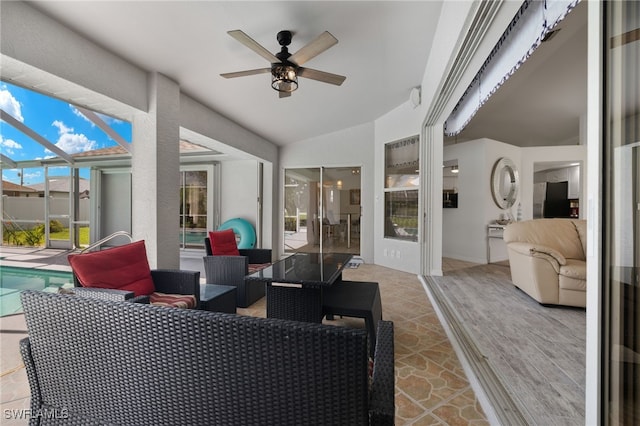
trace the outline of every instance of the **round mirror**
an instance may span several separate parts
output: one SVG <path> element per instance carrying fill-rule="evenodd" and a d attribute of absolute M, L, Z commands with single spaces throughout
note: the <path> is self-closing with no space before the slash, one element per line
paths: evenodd
<path fill-rule="evenodd" d="M 491 179 L 492 183 L 492 193 L 495 203 L 502 209 L 507 209 L 513 206 L 517 198 L 519 187 L 519 175 L 514 163 L 510 159 L 503 157 L 498 160 L 493 167 Z"/>

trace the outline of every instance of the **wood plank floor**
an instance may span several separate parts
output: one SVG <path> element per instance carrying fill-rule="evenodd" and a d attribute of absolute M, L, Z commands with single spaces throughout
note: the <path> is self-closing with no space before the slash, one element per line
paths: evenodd
<path fill-rule="evenodd" d="M 509 268 L 507 263 L 482 265 L 456 261 L 442 262 L 445 267 L 445 277 L 431 277 L 440 289 L 462 324 L 505 387 L 529 424 L 540 425 L 584 425 L 585 345 L 585 310 L 567 307 L 544 307 L 514 286 L 511 281 Z"/>

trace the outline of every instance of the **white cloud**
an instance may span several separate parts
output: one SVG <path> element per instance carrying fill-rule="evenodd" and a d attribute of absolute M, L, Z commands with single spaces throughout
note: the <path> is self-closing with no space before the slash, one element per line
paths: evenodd
<path fill-rule="evenodd" d="M 24 176 L 25 181 L 28 180 L 32 181 L 33 180 L 42 176 L 42 173 L 40 172 L 35 172 L 31 173 L 25 173 Z"/>
<path fill-rule="evenodd" d="M 88 139 L 84 134 L 80 134 L 66 133 L 67 134 L 62 134 L 55 145 L 64 151 L 69 154 L 73 154 L 77 153 L 91 150 L 96 149 L 97 145 L 95 141 Z"/>
<path fill-rule="evenodd" d="M 66 126 L 64 123 L 58 120 L 56 120 L 51 124 L 54 126 L 58 128 L 58 132 L 60 136 L 61 136 L 68 133 L 73 132 L 74 129 Z"/>
<path fill-rule="evenodd" d="M 55 145 L 66 153 L 71 154 L 92 150 L 97 148 L 97 142 L 89 139 L 83 134 L 72 133 L 74 129 L 66 126 L 63 122 L 56 120 L 51 125 L 58 128 L 59 137 Z M 52 152 L 48 150 L 45 150 L 45 153 Z"/>
<path fill-rule="evenodd" d="M 6 87 L 3 87 L 0 91 L 0 107 L 6 112 L 20 122 L 25 122 L 21 112 L 21 106 L 20 104 Z"/>
<path fill-rule="evenodd" d="M 22 145 L 15 141 L 11 139 L 3 139 L 1 135 L 0 136 L 0 147 L 4 148 L 4 149 L 7 153 L 11 155 L 15 154 L 15 151 L 18 150 L 22 149 Z"/>

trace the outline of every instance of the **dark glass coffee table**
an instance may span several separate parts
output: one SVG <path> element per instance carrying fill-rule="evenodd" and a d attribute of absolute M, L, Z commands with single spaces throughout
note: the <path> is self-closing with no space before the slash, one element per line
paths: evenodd
<path fill-rule="evenodd" d="M 286 258 L 274 263 L 270 266 L 246 277 L 245 280 L 258 281 L 262 282 L 266 285 L 267 309 L 267 317 L 319 323 L 323 320 L 323 289 L 330 287 L 333 283 L 342 279 L 342 272 L 345 266 L 352 258 L 352 254 L 338 253 L 296 253 Z"/>

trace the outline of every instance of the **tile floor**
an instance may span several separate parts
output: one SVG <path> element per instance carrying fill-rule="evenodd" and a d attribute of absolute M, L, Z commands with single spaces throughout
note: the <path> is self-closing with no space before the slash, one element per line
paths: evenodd
<path fill-rule="evenodd" d="M 417 276 L 374 265 L 364 264 L 356 269 L 346 269 L 343 275 L 346 280 L 379 281 L 383 306 L 383 319 L 394 321 L 395 333 L 396 381 L 396 425 L 486 425 L 488 422 L 457 357 Z M 0 424 L 27 424 L 27 420 L 11 418 L 22 409 L 29 409 L 29 389 L 24 369 L 19 355 L 18 341 L 27 335 L 22 314 L 0 318 Z M 248 308 L 237 310 L 240 315 L 265 316 L 265 298 Z M 360 320 L 343 318 L 326 323 L 339 325 L 364 326 Z"/>

